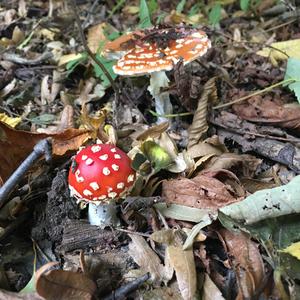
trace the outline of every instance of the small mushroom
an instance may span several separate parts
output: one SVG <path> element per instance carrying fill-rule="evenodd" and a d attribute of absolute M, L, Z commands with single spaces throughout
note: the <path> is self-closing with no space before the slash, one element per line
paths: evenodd
<path fill-rule="evenodd" d="M 70 192 L 79 202 L 83 201 L 89 204 L 88 212 L 88 216 L 90 224 L 104 227 L 108 225 L 117 226 L 118 224 L 114 200 L 123 196 L 127 193 L 129 188 L 134 184 L 135 178 L 135 173 L 131 166 L 131 161 L 128 155 L 113 145 L 107 144 L 95 144 L 86 147 L 79 151 L 74 158 L 69 173 L 68 179 Z"/>
<path fill-rule="evenodd" d="M 211 43 L 206 34 L 202 31 L 188 27 L 180 27 L 177 28 L 145 30 L 143 34 L 139 32 L 141 37 L 140 40 L 136 40 L 134 46 L 127 51 L 125 55 L 119 59 L 113 69 L 116 74 L 127 76 L 133 76 L 150 74 L 150 84 L 148 89 L 155 100 L 156 113 L 163 115 L 172 113 L 172 107 L 169 96 L 169 92 L 165 92 L 161 93 L 161 89 L 168 87 L 169 80 L 164 71 L 171 71 L 177 63 L 182 60 L 184 65 L 189 63 L 198 58 L 204 55 L 211 46 Z M 166 118 L 159 117 L 157 123 L 166 122 Z"/>

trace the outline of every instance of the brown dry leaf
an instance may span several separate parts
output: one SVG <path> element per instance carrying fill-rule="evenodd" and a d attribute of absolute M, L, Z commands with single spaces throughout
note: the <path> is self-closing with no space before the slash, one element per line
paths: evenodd
<path fill-rule="evenodd" d="M 151 274 L 151 278 L 155 284 L 160 284 L 164 279 L 165 269 L 163 265 L 162 265 L 158 256 L 150 247 L 143 237 L 133 234 L 129 234 L 132 241 L 129 245 L 129 249 L 128 253 L 133 259 L 140 267 L 142 269 Z"/>
<path fill-rule="evenodd" d="M 208 155 L 220 155 L 225 152 L 228 152 L 226 146 L 219 141 L 219 137 L 215 135 L 213 136 L 208 138 L 202 142 L 196 144 L 192 146 L 188 149 L 188 153 L 192 158 L 196 158 L 201 157 Z"/>
<path fill-rule="evenodd" d="M 236 274 L 237 281 L 239 289 L 239 294 L 236 299 L 253 299 L 254 296 L 264 283 L 264 279 L 268 276 L 265 273 L 264 264 L 260 253 L 258 248 L 258 244 L 252 241 L 249 236 L 243 233 L 234 233 L 225 229 L 221 229 L 219 233 L 223 239 L 227 249 L 228 255 L 229 253 L 230 263 Z"/>
<path fill-rule="evenodd" d="M 92 300 L 97 288 L 96 284 L 84 274 L 61 270 L 52 270 L 46 271 L 51 267 L 56 264 L 52 262 L 45 265 L 39 269 L 36 273 L 36 289 L 39 295 L 43 297 L 48 300 L 70 300 L 68 299 L 77 300 Z"/>
<path fill-rule="evenodd" d="M 143 141 L 147 139 L 148 138 L 157 138 L 168 129 L 169 125 L 169 122 L 162 122 L 162 123 L 155 125 L 149 128 L 140 134 L 136 137 L 136 140 Z"/>
<path fill-rule="evenodd" d="M 0 123 L 0 162 L 1 160 L 0 169 L 0 183 L 5 181 L 20 164 L 33 150 L 33 147 L 41 140 L 48 137 L 52 137 L 53 147 L 52 153 L 55 155 L 63 155 L 68 151 L 77 150 L 86 140 L 90 138 L 90 131 L 83 129 L 77 129 L 71 128 L 59 133 L 55 134 L 33 133 L 14 129 L 1 122 Z"/>
<path fill-rule="evenodd" d="M 183 250 L 182 245 L 178 246 L 168 246 L 166 250 L 166 256 L 169 261 L 171 266 L 175 269 L 178 285 L 182 296 L 184 300 L 190 300 L 194 299 L 196 293 L 197 287 L 197 280 L 195 263 L 194 259 L 193 250 L 191 249 L 187 250 Z"/>
<path fill-rule="evenodd" d="M 215 81 L 215 76 L 214 78 L 209 79 L 204 86 L 204 89 L 200 98 L 198 102 L 198 106 L 196 110 L 194 115 L 192 124 L 190 125 L 189 130 L 188 148 L 192 147 L 192 146 L 197 144 L 205 135 L 208 129 L 207 118 L 208 104 L 214 103 L 217 98 L 217 91 Z"/>
<path fill-rule="evenodd" d="M 181 230 L 167 229 L 154 232 L 150 237 L 156 242 L 168 245 L 166 249 L 165 258 L 165 264 L 170 266 L 172 271 L 169 275 L 173 275 L 173 268 L 176 273 L 177 282 L 183 299 L 188 300 L 194 299 L 196 293 L 197 287 L 197 280 L 195 262 L 192 248 L 184 251 L 182 246 L 185 238 L 185 233 Z"/>
<path fill-rule="evenodd" d="M 231 203 L 237 202 L 243 199 L 246 194 L 240 185 L 239 181 L 235 175 L 229 171 L 224 170 L 220 170 L 216 172 L 206 172 L 198 175 L 192 179 L 184 178 L 174 179 L 163 182 L 162 190 L 162 194 L 165 198 L 167 203 L 174 203 L 196 208 L 216 210 Z M 229 180 L 230 184 L 224 184 L 222 181 L 226 181 Z M 221 181 L 217 178 L 223 179 Z"/>
<path fill-rule="evenodd" d="M 205 279 L 203 289 L 203 300 L 225 300 L 225 299 L 222 295 L 222 294 L 218 288 L 215 284 L 210 278 L 208 274 L 205 274 Z"/>
<path fill-rule="evenodd" d="M 105 121 L 107 112 L 105 109 L 98 111 L 93 115 L 95 116 L 90 116 L 87 110 L 85 102 L 82 106 L 80 119 L 83 127 L 88 129 L 91 133 L 91 135 L 95 140 L 98 136 L 101 140 L 105 139 L 105 142 L 108 138 L 108 137 L 103 128 L 104 126 Z"/>
<path fill-rule="evenodd" d="M 253 193 L 260 190 L 274 188 L 279 185 L 274 182 L 266 181 L 250 178 L 240 178 L 241 182 L 245 188 L 248 192 Z"/>
<path fill-rule="evenodd" d="M 295 130 L 300 135 L 300 106 L 298 103 L 294 103 L 292 107 L 285 106 L 264 98 L 258 96 L 256 97 L 252 97 L 251 101 L 246 102 L 238 105 L 234 105 L 233 108 L 237 115 L 246 120 L 253 122 L 265 123 L 277 126 L 284 128 Z"/>
<path fill-rule="evenodd" d="M 19 294 L 20 293 L 11 292 L 4 290 L 0 290 L 0 300 L 44 300 L 44 298 L 40 297 L 37 293 Z"/>
<path fill-rule="evenodd" d="M 107 41 L 107 39 L 104 33 L 105 27 L 106 29 L 106 25 L 105 23 L 101 23 L 93 26 L 88 29 L 87 41 L 88 45 L 88 46 L 93 53 L 97 53 L 97 50 L 102 47 L 104 46 L 104 45 Z"/>
<path fill-rule="evenodd" d="M 22 42 L 25 36 L 22 30 L 17 26 L 16 26 L 13 31 L 11 39 L 4 37 L 0 39 L 0 45 L 4 47 L 10 46 L 17 45 L 21 42 Z"/>
<path fill-rule="evenodd" d="M 261 164 L 262 160 L 255 157 L 251 155 L 244 154 L 240 155 L 233 153 L 225 153 L 217 157 L 213 157 L 206 166 L 206 170 L 212 170 L 210 171 L 216 170 L 225 169 L 233 171 L 235 173 L 241 174 L 246 177 L 253 177 L 258 166 Z"/>

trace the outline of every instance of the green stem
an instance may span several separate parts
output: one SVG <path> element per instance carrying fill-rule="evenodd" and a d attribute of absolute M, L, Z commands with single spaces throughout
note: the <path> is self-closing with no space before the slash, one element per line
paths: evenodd
<path fill-rule="evenodd" d="M 189 112 L 182 113 L 176 114 L 166 114 L 162 115 L 155 112 L 156 111 L 149 110 L 149 111 L 153 116 L 160 117 L 170 118 L 177 117 L 186 116 L 193 115 L 193 113 Z"/>
<path fill-rule="evenodd" d="M 250 98 L 254 96 L 259 95 L 266 92 L 271 90 L 279 86 L 289 84 L 293 82 L 297 81 L 297 80 L 293 78 L 289 78 L 289 79 L 284 80 L 270 86 L 265 88 L 262 90 L 260 90 L 248 95 L 232 101 L 224 104 L 213 107 L 214 110 L 230 106 L 234 104 L 239 103 Z"/>

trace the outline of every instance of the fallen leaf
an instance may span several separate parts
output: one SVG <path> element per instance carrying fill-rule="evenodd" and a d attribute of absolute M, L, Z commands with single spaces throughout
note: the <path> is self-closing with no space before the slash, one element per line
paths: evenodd
<path fill-rule="evenodd" d="M 292 79 L 296 81 L 294 82 L 292 82 L 288 84 L 289 89 L 294 92 L 297 99 L 300 104 L 300 59 L 293 58 L 289 58 L 287 64 L 285 76 L 284 80 L 287 80 Z"/>
<path fill-rule="evenodd" d="M 208 274 L 205 274 L 205 279 L 203 287 L 203 300 L 225 300 L 225 299 L 222 295 L 222 294 L 218 288 L 215 284 L 210 278 Z"/>
<path fill-rule="evenodd" d="M 2 179 L 3 183 L 28 155 L 32 152 L 35 145 L 41 140 L 48 137 L 52 137 L 52 153 L 55 155 L 63 155 L 68 151 L 77 150 L 84 142 L 90 138 L 90 134 L 88 130 L 70 128 L 60 133 L 54 134 L 33 133 L 14 129 L 1 122 L 0 123 L 0 162 L 1 160 L 0 169 L 0 185 Z"/>
<path fill-rule="evenodd" d="M 219 217 L 226 222 L 222 215 L 223 214 L 236 222 L 243 224 L 252 224 L 268 218 L 275 218 L 281 216 L 297 213 L 300 213 L 300 204 L 299 200 L 300 188 L 300 176 L 295 176 L 288 184 L 270 189 L 258 191 L 244 199 L 243 201 L 220 208 L 220 212 Z"/>
<path fill-rule="evenodd" d="M 281 250 L 281 252 L 287 253 L 295 257 L 299 260 L 300 260 L 300 242 L 295 242 L 297 243 L 294 243 L 285 248 L 286 249 Z"/>
<path fill-rule="evenodd" d="M 71 299 L 78 300 L 92 300 L 97 289 L 96 284 L 84 274 L 61 270 L 49 270 L 50 267 L 58 263 L 48 263 L 39 269 L 36 274 L 36 289 L 39 295 L 43 297 L 48 300 L 57 300 L 55 299 L 67 300 Z"/>
<path fill-rule="evenodd" d="M 197 144 L 203 138 L 206 133 L 208 128 L 207 119 L 207 107 L 209 103 L 211 104 L 216 101 L 217 97 L 217 91 L 215 83 L 215 76 L 205 83 L 203 92 L 198 102 L 198 106 L 195 112 L 192 123 L 189 128 L 189 132 L 188 147 L 189 148 Z"/>
<path fill-rule="evenodd" d="M 245 154 L 225 153 L 217 157 L 213 157 L 206 165 L 206 170 L 212 170 L 210 171 L 224 169 L 229 170 L 235 173 L 235 174 L 242 175 L 249 178 L 253 177 L 256 171 L 258 166 L 261 164 L 262 160 L 255 157 L 255 156 Z"/>
<path fill-rule="evenodd" d="M 195 264 L 193 252 L 192 250 L 183 250 L 182 247 L 168 246 L 166 250 L 166 255 L 168 258 L 172 267 L 175 269 L 176 276 L 179 288 L 183 299 L 188 300 L 194 299 L 196 292 L 197 284 L 197 280 Z"/>
<path fill-rule="evenodd" d="M 2 122 L 12 127 L 16 127 L 21 121 L 22 120 L 21 117 L 15 117 L 15 118 L 7 116 L 5 113 L 0 113 L 0 122 Z"/>
<path fill-rule="evenodd" d="M 59 66 L 65 65 L 66 64 L 72 61 L 78 61 L 84 58 L 84 55 L 80 53 L 77 54 L 73 53 L 71 54 L 62 55 L 59 60 L 58 65 Z"/>
<path fill-rule="evenodd" d="M 46 299 L 40 296 L 36 293 L 24 294 L 19 294 L 14 292 L 10 292 L 5 290 L 0 290 L 0 300 L 42 300 Z"/>
<path fill-rule="evenodd" d="M 243 119 L 253 122 L 265 123 L 277 126 L 284 128 L 295 130 L 299 135 L 300 131 L 300 106 L 298 103 L 294 103 L 292 107 L 281 105 L 271 100 L 260 97 L 253 97 L 250 101 L 237 105 L 232 106 L 235 113 Z"/>
<path fill-rule="evenodd" d="M 273 63 L 277 64 L 277 60 L 286 60 L 290 57 L 296 58 L 300 59 L 300 39 L 294 39 L 296 40 L 292 40 L 279 42 L 272 43 L 270 46 L 272 47 L 266 47 L 261 50 L 256 53 L 264 57 L 269 57 Z"/>
<path fill-rule="evenodd" d="M 101 48 L 103 48 L 105 43 L 107 42 L 107 39 L 104 32 L 106 25 L 105 23 L 100 23 L 89 28 L 88 31 L 87 38 L 87 42 L 88 46 L 93 53 L 96 53 L 99 49 L 101 53 Z"/>
<path fill-rule="evenodd" d="M 178 285 L 182 296 L 184 300 L 191 300 L 195 298 L 197 287 L 197 280 L 195 263 L 194 259 L 193 250 L 183 250 L 182 246 L 184 238 L 184 232 L 181 230 L 168 229 L 154 232 L 150 237 L 156 242 L 168 245 L 166 249 L 165 256 L 166 265 L 169 264 L 175 271 Z"/>
<path fill-rule="evenodd" d="M 224 206 L 241 200 L 244 197 L 234 191 L 233 187 L 226 185 L 216 178 L 217 173 L 208 173 L 204 174 L 201 174 L 191 179 L 183 178 L 168 180 L 170 181 L 163 181 L 162 194 L 165 198 L 167 203 L 172 203 L 179 204 L 191 207 L 206 209 L 210 209 L 214 211 Z M 231 172 L 223 170 L 225 176 L 231 176 L 233 180 L 238 181 L 238 179 Z"/>
<path fill-rule="evenodd" d="M 263 283 L 266 276 L 264 268 L 264 264 L 260 253 L 258 248 L 258 244 L 252 241 L 249 236 L 244 233 L 236 233 L 230 231 L 226 229 L 223 229 L 218 232 L 222 237 L 227 249 L 230 264 L 235 272 L 239 289 L 240 296 L 242 297 L 237 296 L 237 298 L 248 299 L 252 299 L 255 295 L 257 291 L 261 289 Z"/>
<path fill-rule="evenodd" d="M 152 250 L 143 237 L 132 234 L 131 233 L 130 237 L 132 241 L 129 245 L 129 249 L 128 253 L 133 259 L 140 267 L 142 269 L 151 274 L 151 278 L 155 284 L 159 284 L 166 279 L 164 277 L 165 269 L 156 253 Z"/>
<path fill-rule="evenodd" d="M 208 210 L 190 207 L 182 205 L 174 204 L 167 205 L 166 203 L 158 203 L 154 205 L 154 207 L 159 210 L 162 215 L 168 218 L 185 221 L 192 222 L 200 222 L 204 216 L 206 216 L 210 211 Z"/>

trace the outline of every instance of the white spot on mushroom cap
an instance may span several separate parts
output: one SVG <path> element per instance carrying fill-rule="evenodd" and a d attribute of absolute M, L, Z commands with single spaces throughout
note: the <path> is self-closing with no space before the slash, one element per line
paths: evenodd
<path fill-rule="evenodd" d="M 129 183 L 134 181 L 134 175 L 132 174 L 130 174 L 127 179 L 128 184 Z"/>
<path fill-rule="evenodd" d="M 82 159 L 83 161 L 87 159 L 88 156 L 86 155 L 82 155 Z"/>
<path fill-rule="evenodd" d="M 104 161 L 108 159 L 108 154 L 104 154 L 100 156 L 99 155 L 99 159 Z"/>
<path fill-rule="evenodd" d="M 92 196 L 93 194 L 90 190 L 86 189 L 83 190 L 83 195 L 86 196 Z"/>
<path fill-rule="evenodd" d="M 115 192 L 110 192 L 109 194 L 108 192 L 108 197 L 112 198 L 112 199 L 116 197 L 117 195 L 117 193 Z"/>
<path fill-rule="evenodd" d="M 111 148 L 110 151 L 114 153 L 116 152 L 116 148 Z"/>
<path fill-rule="evenodd" d="M 121 156 L 118 154 L 114 154 L 114 158 L 117 159 L 121 159 Z"/>
<path fill-rule="evenodd" d="M 124 182 L 119 182 L 117 185 L 117 189 L 123 189 L 125 186 Z"/>
<path fill-rule="evenodd" d="M 107 195 L 100 195 L 99 197 L 98 195 L 98 200 L 103 200 L 107 198 Z"/>
<path fill-rule="evenodd" d="M 106 176 L 110 174 L 110 171 L 108 167 L 104 167 L 102 171 L 102 173 Z"/>
<path fill-rule="evenodd" d="M 101 146 L 97 145 L 93 145 L 91 148 L 91 151 L 94 153 L 96 153 L 100 151 L 101 150 Z"/>
<path fill-rule="evenodd" d="M 114 189 L 111 187 L 107 187 L 107 191 L 110 192 Z"/>
<path fill-rule="evenodd" d="M 112 164 L 112 168 L 114 171 L 118 171 L 120 167 L 118 167 L 120 166 L 116 164 Z"/>
<path fill-rule="evenodd" d="M 89 166 L 92 165 L 94 162 L 94 160 L 90 158 L 89 158 L 87 159 L 86 159 L 85 163 L 87 163 L 85 164 Z"/>
<path fill-rule="evenodd" d="M 91 188 L 95 191 L 99 189 L 100 189 L 100 187 L 98 183 L 96 182 L 91 182 L 90 185 Z"/>
<path fill-rule="evenodd" d="M 81 176 L 80 175 L 80 171 L 78 168 L 75 173 L 75 178 L 78 183 L 84 182 L 84 178 Z"/>

